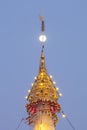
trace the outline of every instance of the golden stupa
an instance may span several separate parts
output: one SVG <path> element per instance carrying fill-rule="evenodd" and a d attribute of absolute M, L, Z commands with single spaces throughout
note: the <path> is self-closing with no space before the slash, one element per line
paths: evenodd
<path fill-rule="evenodd" d="M 56 89 L 55 84 L 52 80 L 51 76 L 48 75 L 45 65 L 45 59 L 44 52 L 44 48 L 42 48 L 41 56 L 40 60 L 40 64 L 38 76 L 36 77 L 34 83 L 33 82 L 32 87 L 29 94 L 29 102 L 33 103 L 34 102 L 38 101 L 40 99 L 44 101 L 45 100 L 49 100 L 53 102 L 57 102 L 58 96 L 59 96 L 57 88 Z"/>

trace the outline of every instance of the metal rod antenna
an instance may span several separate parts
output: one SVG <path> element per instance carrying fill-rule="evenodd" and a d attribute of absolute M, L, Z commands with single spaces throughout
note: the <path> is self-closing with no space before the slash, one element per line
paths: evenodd
<path fill-rule="evenodd" d="M 44 0 L 42 0 L 42 15 L 44 18 Z"/>

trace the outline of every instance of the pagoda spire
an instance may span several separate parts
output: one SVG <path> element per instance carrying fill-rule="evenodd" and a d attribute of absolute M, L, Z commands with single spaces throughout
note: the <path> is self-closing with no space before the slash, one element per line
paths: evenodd
<path fill-rule="evenodd" d="M 27 97 L 26 95 L 26 98 L 28 102 L 26 105 L 26 109 L 28 114 L 28 118 L 27 116 L 26 121 L 29 123 L 27 124 L 33 126 L 33 130 L 56 130 L 56 126 L 58 122 L 58 113 L 61 113 L 63 118 L 67 118 L 66 119 L 73 130 L 75 130 L 75 129 L 71 122 L 66 115 L 63 110 L 62 110 L 60 105 L 58 101 L 59 97 L 63 96 L 61 95 L 63 94 L 59 93 L 59 89 L 55 86 L 55 82 L 53 82 L 52 78 L 53 77 L 48 75 L 45 64 L 44 46 L 44 44 L 46 40 L 47 39 L 45 34 L 44 33 L 44 18 L 42 15 L 40 18 L 42 24 L 41 29 L 42 33 L 39 37 L 40 42 L 42 43 L 42 47 L 40 61 L 39 72 L 37 76 L 37 78 L 36 76 L 33 85 L 32 83 L 32 88 L 28 91 L 29 93 Z"/>
<path fill-rule="evenodd" d="M 28 94 L 27 99 L 29 102 L 30 103 L 26 104 L 26 107 L 28 114 L 29 115 L 27 120 L 28 120 L 29 125 L 34 125 L 34 130 L 42 130 L 46 129 L 47 130 L 51 130 L 49 129 L 55 130 L 55 127 L 58 122 L 58 118 L 56 113 L 60 113 L 61 108 L 59 103 L 58 102 L 59 94 L 58 90 L 55 86 L 55 84 L 52 80 L 52 78 L 47 72 L 45 64 L 44 46 L 45 41 L 46 43 L 47 38 L 44 32 L 45 28 L 44 23 L 44 17 L 42 16 L 40 16 L 41 24 L 41 35 L 39 37 L 40 42 L 42 43 L 42 47 L 40 59 L 39 74 L 38 72 L 37 78 L 36 76 L 33 85 L 32 83 L 32 87 L 29 91 L 29 96 Z M 47 119 L 47 124 L 46 122 Z M 52 127 L 49 127 L 50 126 Z"/>

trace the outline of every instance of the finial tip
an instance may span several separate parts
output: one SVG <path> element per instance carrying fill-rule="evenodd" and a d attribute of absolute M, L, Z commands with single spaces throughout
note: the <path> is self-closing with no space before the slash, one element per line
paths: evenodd
<path fill-rule="evenodd" d="M 43 21 L 44 21 L 44 16 L 40 16 L 40 20 Z"/>

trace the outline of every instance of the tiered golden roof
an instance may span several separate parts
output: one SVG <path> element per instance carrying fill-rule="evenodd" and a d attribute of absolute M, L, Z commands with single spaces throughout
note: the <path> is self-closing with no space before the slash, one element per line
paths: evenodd
<path fill-rule="evenodd" d="M 51 77 L 48 75 L 45 64 L 44 48 L 44 46 L 42 46 L 42 50 L 40 60 L 39 72 L 37 77 L 35 79 L 34 84 L 33 84 L 29 94 L 28 98 L 30 102 L 30 103 L 37 102 L 39 100 L 45 101 L 45 100 L 53 102 L 57 102 L 58 96 L 58 92 L 53 82 Z"/>

